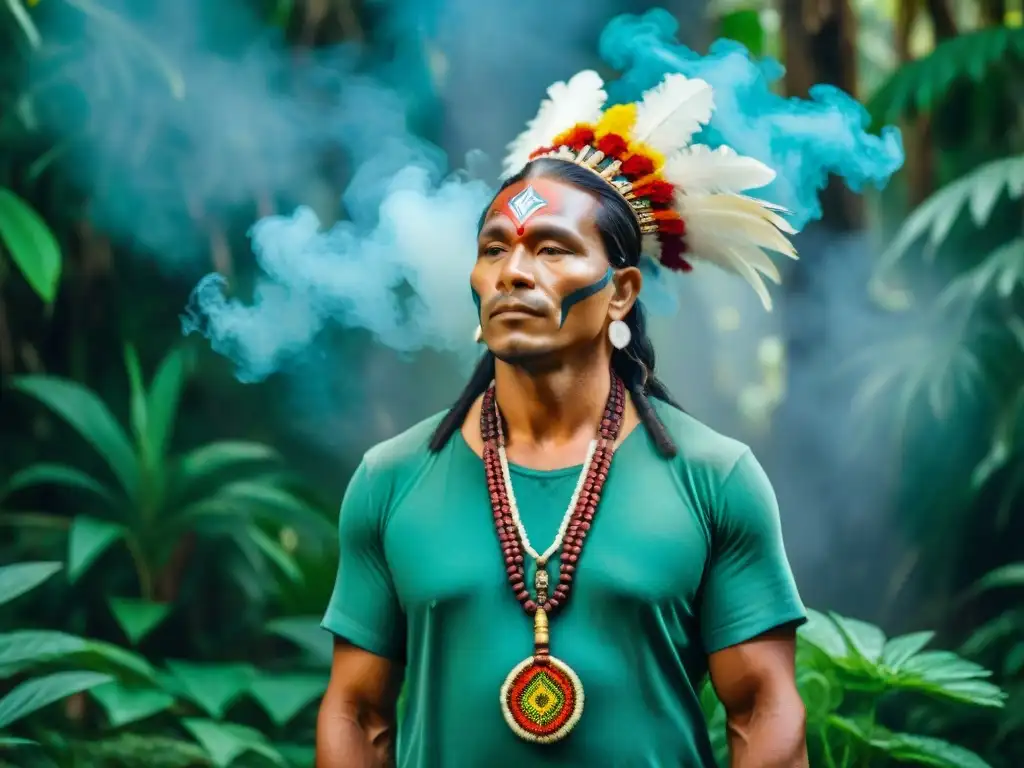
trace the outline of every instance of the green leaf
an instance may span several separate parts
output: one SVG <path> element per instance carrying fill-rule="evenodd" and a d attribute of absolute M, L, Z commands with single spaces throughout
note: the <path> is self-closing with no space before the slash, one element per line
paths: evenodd
<path fill-rule="evenodd" d="M 280 461 L 280 455 L 272 448 L 263 444 L 252 442 L 223 441 L 207 444 L 191 451 L 182 457 L 176 471 L 175 478 L 179 493 L 184 496 L 196 493 L 204 485 L 223 473 L 252 465 Z"/>
<path fill-rule="evenodd" d="M 88 516 L 78 515 L 73 520 L 69 531 L 68 554 L 68 578 L 73 584 L 93 564 L 100 555 L 125 533 L 125 529 L 120 525 Z"/>
<path fill-rule="evenodd" d="M 55 237 L 45 222 L 33 208 L 9 190 L 0 187 L 0 238 L 6 245 L 11 257 L 33 289 L 46 304 L 52 303 L 56 295 L 60 279 L 62 261 L 60 249 Z"/>
<path fill-rule="evenodd" d="M 176 419 L 181 391 L 186 377 L 187 362 L 188 358 L 184 349 L 178 348 L 168 353 L 158 368 L 152 380 L 147 399 L 147 404 L 150 447 L 156 460 L 161 460 L 166 454 Z"/>
<path fill-rule="evenodd" d="M 907 217 L 890 245 L 880 257 L 878 269 L 880 273 L 891 268 L 901 260 L 911 245 L 927 234 L 930 252 L 934 252 L 944 240 L 964 208 L 968 208 L 975 226 L 982 227 L 986 224 L 996 202 L 1005 188 L 1011 199 L 1019 199 L 1024 193 L 1024 154 L 1000 159 L 984 164 L 957 180 L 944 186 L 927 199 Z"/>
<path fill-rule="evenodd" d="M 124 431 L 101 400 L 91 391 L 72 381 L 46 376 L 24 376 L 13 379 L 13 388 L 38 400 L 70 424 L 101 456 L 111 468 L 127 495 L 132 498 L 138 489 L 139 477 L 139 468 L 133 447 Z"/>
<path fill-rule="evenodd" d="M 252 668 L 245 665 L 201 665 L 178 661 L 167 661 L 166 666 L 181 688 L 182 693 L 198 705 L 210 716 L 218 719 L 223 717 L 231 703 L 248 690 L 254 675 Z"/>
<path fill-rule="evenodd" d="M 141 367 L 136 350 L 130 345 L 126 345 L 124 353 L 126 370 L 129 382 L 129 411 L 132 430 L 138 444 L 142 448 L 141 452 L 148 458 L 150 454 L 150 450 L 148 434 L 148 411 L 146 401 L 147 395 Z"/>
<path fill-rule="evenodd" d="M 246 529 L 247 534 L 267 559 L 277 566 L 291 581 L 300 585 L 304 580 L 302 572 L 294 559 L 281 545 L 272 539 L 261 529 L 255 525 L 249 525 Z"/>
<path fill-rule="evenodd" d="M 287 765 L 282 756 L 267 743 L 264 736 L 256 730 L 237 724 L 221 723 L 200 719 L 184 719 L 182 724 L 204 748 L 218 768 L 227 768 L 241 755 L 248 751 L 254 751 L 279 766 Z"/>
<path fill-rule="evenodd" d="M 268 631 L 290 641 L 307 653 L 318 663 L 330 664 L 333 656 L 333 641 L 330 633 L 320 626 L 320 618 L 313 616 L 295 616 L 276 619 L 265 625 Z"/>
<path fill-rule="evenodd" d="M 311 675 L 292 674 L 288 675 L 261 675 L 254 680 L 250 688 L 250 694 L 261 706 L 275 724 L 279 726 L 284 726 L 309 704 L 323 695 L 327 683 L 322 675 Z"/>
<path fill-rule="evenodd" d="M 12 737 L 0 736 L 0 747 L 4 748 L 8 748 L 24 746 L 33 746 L 38 745 L 38 742 L 22 738 Z"/>
<path fill-rule="evenodd" d="M 891 670 L 898 671 L 904 663 L 924 648 L 934 637 L 935 633 L 930 631 L 925 631 L 909 634 L 890 639 L 885 645 L 882 656 L 882 663 Z"/>
<path fill-rule="evenodd" d="M 1016 588 L 1024 587 L 1024 562 L 1017 562 L 1008 564 L 992 570 L 974 584 L 971 590 L 972 595 L 991 589 L 1011 587 Z"/>
<path fill-rule="evenodd" d="M 160 674 L 146 659 L 139 654 L 110 643 L 94 640 L 87 640 L 87 646 L 82 655 L 82 665 L 98 671 L 110 672 L 120 678 L 127 678 L 131 680 L 156 684 L 160 683 Z"/>
<path fill-rule="evenodd" d="M 0 567 L 0 606 L 33 589 L 49 578 L 63 567 L 61 563 L 55 562 L 27 562 Z"/>
<path fill-rule="evenodd" d="M 866 622 L 841 616 L 835 613 L 829 613 L 850 648 L 856 655 L 875 665 L 881 658 L 886 641 L 886 637 L 880 628 Z"/>
<path fill-rule="evenodd" d="M 199 521 L 208 516 L 218 517 L 233 516 L 248 520 L 255 518 L 281 527 L 291 527 L 302 533 L 316 537 L 333 538 L 336 534 L 335 524 L 317 510 L 289 491 L 266 483 L 254 480 L 241 480 L 224 485 L 216 494 L 189 506 L 182 513 L 183 521 Z"/>
<path fill-rule="evenodd" d="M 0 494 L 0 498 L 4 498 L 18 491 L 39 485 L 59 485 L 92 492 L 111 504 L 116 503 L 112 492 L 101 483 L 82 471 L 65 465 L 48 463 L 37 463 L 17 472 L 9 478 L 5 490 Z"/>
<path fill-rule="evenodd" d="M 797 630 L 799 638 L 819 649 L 832 659 L 838 659 L 845 658 L 849 652 L 846 642 L 833 621 L 828 616 L 813 610 L 808 610 L 808 621 Z"/>
<path fill-rule="evenodd" d="M 174 697 L 163 691 L 142 687 L 126 687 L 115 681 L 94 688 L 89 692 L 103 708 L 112 727 L 118 727 L 145 719 L 168 709 L 174 704 Z"/>
<path fill-rule="evenodd" d="M 900 66 L 887 82 L 869 99 L 867 106 L 876 126 L 896 121 L 906 113 L 930 109 L 947 93 L 954 82 L 967 79 L 980 83 L 993 65 L 1024 59 L 1024 30 L 995 26 L 959 35 L 939 43 L 929 55 Z"/>
<path fill-rule="evenodd" d="M 0 634 L 0 668 L 17 665 L 47 661 L 84 651 L 88 645 L 84 639 L 58 631 L 38 630 L 22 630 Z"/>
<path fill-rule="evenodd" d="M 761 14 L 759 8 L 743 8 L 726 13 L 720 17 L 719 36 L 742 43 L 756 59 L 764 54 L 765 33 L 761 22 Z"/>
<path fill-rule="evenodd" d="M 112 611 L 119 624 L 132 644 L 136 645 L 167 617 L 171 609 L 171 605 L 140 599 L 110 598 L 109 603 Z"/>
<path fill-rule="evenodd" d="M 110 676 L 93 672 L 72 671 L 55 673 L 44 677 L 29 680 L 14 688 L 7 696 L 0 700 L 0 728 L 5 728 L 24 717 L 48 705 L 71 695 L 110 681 Z"/>
<path fill-rule="evenodd" d="M 891 758 L 897 761 L 921 765 L 938 766 L 942 768 L 991 768 L 990 764 L 974 752 L 941 739 L 911 734 L 893 733 L 882 739 L 872 740 L 872 745 L 884 752 Z"/>

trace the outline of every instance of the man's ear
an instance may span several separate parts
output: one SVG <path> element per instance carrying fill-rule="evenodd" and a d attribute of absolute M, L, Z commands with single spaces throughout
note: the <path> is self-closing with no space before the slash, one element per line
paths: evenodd
<path fill-rule="evenodd" d="M 635 267 L 625 267 L 615 271 L 613 278 L 613 284 L 615 292 L 609 307 L 609 315 L 612 320 L 621 320 L 625 318 L 637 300 L 642 286 L 643 276 L 639 268 Z"/>

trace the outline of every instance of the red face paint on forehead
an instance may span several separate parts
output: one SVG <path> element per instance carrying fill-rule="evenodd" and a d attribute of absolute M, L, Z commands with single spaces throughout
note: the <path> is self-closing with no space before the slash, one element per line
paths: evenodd
<path fill-rule="evenodd" d="M 488 215 L 503 214 L 511 219 L 519 236 L 523 236 L 525 221 L 538 214 L 557 214 L 562 212 L 562 187 L 556 182 L 542 178 L 521 181 L 511 185 L 502 191 L 495 199 Z"/>

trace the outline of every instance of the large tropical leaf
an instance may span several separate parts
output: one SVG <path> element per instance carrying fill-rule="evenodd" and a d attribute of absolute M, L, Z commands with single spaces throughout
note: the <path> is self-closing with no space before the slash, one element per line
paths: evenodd
<path fill-rule="evenodd" d="M 319 511 L 291 492 L 258 479 L 231 482 L 221 487 L 215 494 L 184 509 L 179 524 L 195 525 L 208 518 L 221 518 L 232 517 L 247 521 L 254 519 L 274 524 L 281 527 L 291 527 L 303 534 L 307 534 L 320 539 L 332 539 L 336 535 L 335 524 Z"/>
<path fill-rule="evenodd" d="M 283 768 L 287 765 L 285 760 L 266 740 L 260 732 L 242 725 L 230 723 L 220 723 L 209 720 L 195 719 L 186 719 L 181 722 L 205 749 L 218 768 L 226 768 L 245 752 L 252 751 Z"/>
<path fill-rule="evenodd" d="M 126 529 L 118 524 L 84 515 L 77 515 L 72 521 L 69 532 L 68 547 L 68 580 L 74 582 L 117 540 L 125 535 Z"/>
<path fill-rule="evenodd" d="M 149 687 L 129 687 L 114 681 L 91 689 L 90 695 L 98 701 L 106 713 L 111 726 L 115 728 L 147 718 L 167 710 L 173 705 L 175 700 L 173 696 L 163 691 Z"/>
<path fill-rule="evenodd" d="M 82 638 L 56 631 L 44 630 L 22 630 L 0 634 L 0 669 L 4 669 L 58 659 L 69 655 L 85 651 L 89 643 Z"/>
<path fill-rule="evenodd" d="M 993 295 L 1001 299 L 1007 299 L 1018 289 L 1024 286 L 1024 236 L 1010 241 L 999 247 L 983 258 L 973 267 L 954 278 L 941 294 L 939 301 L 947 305 L 961 304 L 974 305 L 984 296 Z"/>
<path fill-rule="evenodd" d="M 147 395 L 147 404 L 149 435 L 149 443 L 155 460 L 162 460 L 166 453 L 173 431 L 173 427 L 176 419 L 181 391 L 186 378 L 189 357 L 185 348 L 175 348 L 170 351 L 160 364 L 151 382 Z"/>
<path fill-rule="evenodd" d="M 35 292 L 47 303 L 52 302 L 56 295 L 60 278 L 62 262 L 60 249 L 54 236 L 41 216 L 26 203 L 9 190 L 0 187 L 0 239 L 6 246 L 11 257 Z"/>
<path fill-rule="evenodd" d="M 133 645 L 137 645 L 143 639 L 167 617 L 171 610 L 171 605 L 139 599 L 117 598 L 109 598 L 111 610 L 125 634 Z"/>
<path fill-rule="evenodd" d="M 1020 198 L 1024 193 L 1024 154 L 986 163 L 959 179 L 941 188 L 925 201 L 907 217 L 893 241 L 879 259 L 879 272 L 890 269 L 901 259 L 912 244 L 927 235 L 927 252 L 934 253 L 944 240 L 964 208 L 968 208 L 974 225 L 981 228 L 986 224 L 999 197 L 1006 190 L 1012 199 Z"/>
<path fill-rule="evenodd" d="M 48 705 L 71 695 L 110 681 L 110 676 L 94 672 L 71 671 L 55 673 L 44 677 L 31 679 L 14 688 L 7 696 L 0 700 L 0 729 L 5 728 L 20 719 Z"/>
<path fill-rule="evenodd" d="M 182 456 L 173 475 L 172 488 L 176 497 L 184 499 L 193 498 L 204 489 L 213 490 L 209 485 L 234 471 L 279 461 L 281 456 L 272 448 L 260 443 L 240 441 L 221 441 L 200 446 Z"/>
<path fill-rule="evenodd" d="M 4 498 L 18 491 L 39 485 L 59 485 L 91 492 L 110 504 L 116 503 L 113 493 L 95 478 L 76 468 L 60 464 L 46 463 L 37 463 L 17 472 L 9 478 L 0 498 Z"/>
<path fill-rule="evenodd" d="M 54 377 L 35 375 L 15 378 L 13 384 L 14 388 L 37 399 L 69 423 L 89 444 L 93 446 L 110 467 L 128 496 L 133 497 L 138 487 L 139 479 L 139 468 L 134 449 L 127 435 L 101 400 L 91 391 L 72 381 Z"/>
<path fill-rule="evenodd" d="M 254 676 L 254 670 L 250 667 L 239 664 L 203 665 L 180 661 L 169 661 L 165 664 L 173 677 L 179 691 L 198 705 L 210 716 L 218 719 L 222 718 L 231 704 L 248 690 Z"/>
<path fill-rule="evenodd" d="M 49 578 L 63 567 L 61 563 L 55 562 L 26 562 L 0 567 L 0 606 L 31 590 Z"/>
<path fill-rule="evenodd" d="M 324 692 L 326 682 L 323 675 L 297 674 L 271 675 L 264 674 L 256 678 L 250 686 L 250 696 L 258 702 L 274 723 L 279 726 L 284 726 L 308 705 L 319 698 Z"/>
<path fill-rule="evenodd" d="M 954 82 L 966 78 L 980 83 L 993 65 L 1016 60 L 1019 66 L 1024 65 L 1024 28 L 992 27 L 960 35 L 938 44 L 930 54 L 900 67 L 866 104 L 876 126 L 892 123 L 907 113 L 928 110 L 944 96 Z"/>

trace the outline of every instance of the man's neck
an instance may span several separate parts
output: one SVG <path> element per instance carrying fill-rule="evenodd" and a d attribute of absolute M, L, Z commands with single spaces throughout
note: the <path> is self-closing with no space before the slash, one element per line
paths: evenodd
<path fill-rule="evenodd" d="M 611 381 L 609 361 L 593 356 L 581 363 L 565 364 L 538 372 L 497 360 L 495 370 L 496 399 L 506 424 L 506 436 L 509 444 L 524 447 L 553 447 L 574 442 L 584 436 L 588 442 L 600 422 L 610 389 Z"/>

